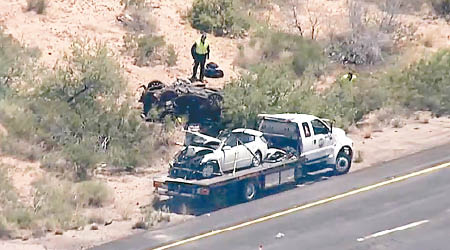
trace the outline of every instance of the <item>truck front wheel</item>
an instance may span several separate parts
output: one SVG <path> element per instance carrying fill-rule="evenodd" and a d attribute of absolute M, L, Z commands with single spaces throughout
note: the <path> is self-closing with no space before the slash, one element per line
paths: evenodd
<path fill-rule="evenodd" d="M 343 148 L 338 154 L 337 158 L 336 159 L 336 163 L 334 169 L 336 175 L 340 175 L 345 174 L 349 172 L 351 166 L 352 156 L 351 150 L 347 148 Z"/>
<path fill-rule="evenodd" d="M 256 197 L 258 188 L 256 182 L 254 181 L 246 181 L 245 183 L 244 181 L 242 192 L 243 199 L 246 201 L 250 201 L 255 199 Z"/>

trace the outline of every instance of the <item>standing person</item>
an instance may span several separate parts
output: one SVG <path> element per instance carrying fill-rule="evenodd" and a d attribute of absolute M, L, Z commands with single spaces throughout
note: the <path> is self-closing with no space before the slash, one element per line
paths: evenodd
<path fill-rule="evenodd" d="M 191 53 L 194 60 L 193 74 L 191 79 L 194 81 L 194 80 L 198 79 L 196 78 L 198 66 L 200 65 L 200 81 L 203 82 L 206 59 L 209 59 L 210 47 L 205 33 L 203 33 L 201 37 L 194 43 L 191 49 Z"/>

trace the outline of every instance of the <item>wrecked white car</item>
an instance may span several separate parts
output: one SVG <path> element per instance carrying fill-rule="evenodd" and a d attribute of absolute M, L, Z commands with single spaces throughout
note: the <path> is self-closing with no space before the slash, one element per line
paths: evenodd
<path fill-rule="evenodd" d="M 176 156 L 169 173 L 171 177 L 189 179 L 200 179 L 209 178 L 227 173 L 261 165 L 263 160 L 267 156 L 268 150 L 267 142 L 264 138 L 262 133 L 258 131 L 249 129 L 236 129 L 222 140 L 202 134 L 194 132 L 187 132 L 184 149 Z"/>

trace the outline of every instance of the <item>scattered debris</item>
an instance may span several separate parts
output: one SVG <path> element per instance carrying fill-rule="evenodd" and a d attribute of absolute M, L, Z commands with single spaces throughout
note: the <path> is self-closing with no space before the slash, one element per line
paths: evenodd
<path fill-rule="evenodd" d="M 107 226 L 112 224 L 113 222 L 113 220 L 107 220 L 109 221 L 105 221 L 104 226 Z"/>
<path fill-rule="evenodd" d="M 286 235 L 280 232 L 275 236 L 276 239 L 280 239 L 284 237 Z"/>
<path fill-rule="evenodd" d="M 93 223 L 90 228 L 90 230 L 98 230 L 99 228 L 97 224 L 95 223 Z"/>
<path fill-rule="evenodd" d="M 56 230 L 55 230 L 54 234 L 57 235 L 63 235 L 63 231 L 59 229 L 58 229 Z"/>

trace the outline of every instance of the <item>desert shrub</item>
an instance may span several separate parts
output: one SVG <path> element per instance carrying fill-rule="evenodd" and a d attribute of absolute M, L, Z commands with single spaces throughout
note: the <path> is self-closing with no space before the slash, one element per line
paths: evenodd
<path fill-rule="evenodd" d="M 147 66 L 163 57 L 163 47 L 165 44 L 164 37 L 156 35 L 157 27 L 156 22 L 151 14 L 150 7 L 146 1 L 138 0 L 139 1 L 131 0 L 126 1 L 121 1 L 125 9 L 123 14 L 120 19 L 125 28 L 128 30 L 128 34 L 124 36 L 124 42 L 125 52 L 131 55 L 135 59 L 134 64 L 140 66 Z"/>
<path fill-rule="evenodd" d="M 8 239 L 10 233 L 7 225 L 6 220 L 3 215 L 0 214 L 0 238 L 1 240 L 6 239 Z"/>
<path fill-rule="evenodd" d="M 17 228 L 20 229 L 29 229 L 32 225 L 33 219 L 34 221 L 34 216 L 31 211 L 20 203 L 15 188 L 11 185 L 6 173 L 3 168 L 5 166 L 0 166 L 0 239 L 3 230 L 4 236 L 7 236 L 9 230 Z"/>
<path fill-rule="evenodd" d="M 76 193 L 77 195 L 76 200 L 77 204 L 81 205 L 83 207 L 102 207 L 105 202 L 109 200 L 111 196 L 111 192 L 106 185 L 100 182 L 96 181 L 86 181 L 77 183 Z"/>
<path fill-rule="evenodd" d="M 328 56 L 332 61 L 340 62 L 344 64 L 367 65 L 373 65 L 384 60 L 384 55 L 390 51 L 391 43 L 389 36 L 386 35 L 375 30 L 364 30 L 363 32 L 346 35 L 336 37 L 336 38 L 326 49 Z"/>
<path fill-rule="evenodd" d="M 73 192 L 72 183 L 61 181 L 54 179 L 45 178 L 36 182 L 34 186 L 36 190 L 34 196 L 34 202 L 33 204 L 36 215 L 41 224 L 47 229 L 60 229 L 64 230 L 78 227 L 85 222 L 83 217 L 76 212 L 75 192 Z"/>
<path fill-rule="evenodd" d="M 436 12 L 436 13 L 440 15 L 445 16 L 450 14 L 450 0 L 431 0 L 431 3 L 433 8 Z"/>
<path fill-rule="evenodd" d="M 450 75 L 450 50 L 443 50 L 438 52 L 429 59 L 427 60 L 422 60 L 406 69 L 400 74 L 392 75 L 385 81 L 391 86 L 392 92 L 392 99 L 398 101 L 401 105 L 414 110 L 428 110 L 438 115 L 446 114 L 450 114 L 450 87 L 449 83 Z"/>
<path fill-rule="evenodd" d="M 34 11 L 38 14 L 43 14 L 48 5 L 48 4 L 47 0 L 27 0 L 27 5 L 26 10 L 29 11 Z"/>
<path fill-rule="evenodd" d="M 169 67 L 175 66 L 177 64 L 178 56 L 178 55 L 175 50 L 173 45 L 169 45 L 167 48 L 167 52 L 166 63 Z"/>
<path fill-rule="evenodd" d="M 142 5 L 137 6 L 133 5 L 132 7 L 126 9 L 124 17 L 122 23 L 127 30 L 132 33 L 137 34 L 142 34 L 147 35 L 156 33 L 157 28 L 157 24 L 153 17 L 150 13 L 150 10 L 147 5 Z"/>
<path fill-rule="evenodd" d="M 243 74 L 240 78 L 233 81 L 225 86 L 224 105 L 224 120 L 231 127 L 241 127 L 254 128 L 258 120 L 257 115 L 261 113 L 287 113 L 285 112 L 318 114 L 324 101 L 315 92 L 311 81 L 306 78 L 302 78 L 299 82 L 294 74 L 289 68 L 282 65 L 273 66 L 271 65 L 259 65 L 250 72 Z"/>
<path fill-rule="evenodd" d="M 127 50 L 135 59 L 134 64 L 138 66 L 148 66 L 157 59 L 161 59 L 162 48 L 165 44 L 164 38 L 162 36 L 148 35 L 127 35 L 125 38 L 125 46 Z"/>
<path fill-rule="evenodd" d="M 23 75 L 26 69 L 33 61 L 39 54 L 39 51 L 35 49 L 31 49 L 23 47 L 19 42 L 10 35 L 5 34 L 2 27 L 0 25 L 0 88 L 5 85 L 12 82 L 11 81 L 15 78 Z M 0 95 L 6 91 L 5 87 L 4 89 L 0 89 Z"/>
<path fill-rule="evenodd" d="M 64 64 L 57 66 L 54 72 L 49 70 L 42 78 L 42 84 L 34 86 L 34 91 L 23 93 L 19 93 L 9 90 L 0 100 L 0 119 L 12 137 L 39 146 L 46 153 L 44 163 L 49 163 L 49 167 L 64 167 L 58 171 L 76 173 L 75 177 L 82 179 L 87 178 L 91 170 L 99 163 L 106 163 L 112 166 L 123 168 L 131 168 L 148 164 L 152 155 L 157 153 L 158 146 L 165 143 L 165 136 L 153 136 L 161 132 L 142 123 L 137 110 L 130 109 L 129 99 L 124 91 L 126 87 L 121 68 L 103 45 L 83 43 L 74 43 L 71 55 L 66 56 Z M 48 155 L 57 155 L 57 162 L 52 162 Z"/>
<path fill-rule="evenodd" d="M 366 65 L 373 65 L 383 61 L 385 56 L 392 51 L 392 44 L 391 32 L 395 30 L 396 26 L 395 19 L 400 3 L 398 0 L 385 1 L 381 4 L 384 13 L 378 25 L 372 25 L 366 21 L 371 19 L 367 17 L 367 12 L 361 1 L 348 1 L 348 8 L 349 10 L 348 15 L 351 31 L 345 34 L 334 37 L 326 48 L 326 52 L 329 58 L 333 61 L 345 64 Z"/>
<path fill-rule="evenodd" d="M 241 35 L 250 28 L 250 22 L 245 17 L 239 1 L 229 0 L 195 0 L 192 5 L 192 7 L 188 12 L 187 16 L 192 26 L 197 29 L 203 31 L 210 33 L 211 32 L 218 36 L 229 35 Z"/>
<path fill-rule="evenodd" d="M 248 47 L 241 48 L 239 56 L 236 60 L 239 65 L 248 69 L 255 65 L 263 63 L 266 64 L 282 64 L 289 68 L 293 72 L 300 76 L 304 73 L 307 68 L 313 66 L 323 64 L 324 62 L 322 54 L 322 50 L 319 45 L 313 42 L 292 34 L 263 28 L 255 33 L 248 45 Z"/>

